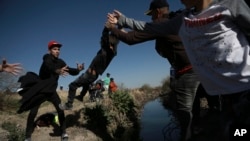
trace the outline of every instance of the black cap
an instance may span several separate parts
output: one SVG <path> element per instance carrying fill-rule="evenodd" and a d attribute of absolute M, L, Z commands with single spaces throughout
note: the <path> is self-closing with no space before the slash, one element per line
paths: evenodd
<path fill-rule="evenodd" d="M 153 10 L 159 8 L 165 7 L 169 7 L 169 5 L 167 1 L 165 0 L 153 0 L 150 4 L 149 10 L 148 10 L 144 13 L 147 15 L 151 15 L 152 11 Z"/>

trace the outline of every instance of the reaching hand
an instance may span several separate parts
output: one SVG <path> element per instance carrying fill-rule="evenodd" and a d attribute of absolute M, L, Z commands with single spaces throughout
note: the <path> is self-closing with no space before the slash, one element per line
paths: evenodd
<path fill-rule="evenodd" d="M 59 75 L 63 76 L 63 77 L 68 75 L 68 70 L 69 72 L 68 66 L 64 66 L 66 67 L 61 67 L 63 68 L 59 69 L 59 73 L 58 71 Z"/>
<path fill-rule="evenodd" d="M 6 59 L 3 59 L 2 61 L 2 65 L 0 66 L 0 70 L 10 73 L 14 75 L 15 75 L 19 74 L 22 69 L 22 68 L 19 63 L 9 64 L 7 63 Z"/>

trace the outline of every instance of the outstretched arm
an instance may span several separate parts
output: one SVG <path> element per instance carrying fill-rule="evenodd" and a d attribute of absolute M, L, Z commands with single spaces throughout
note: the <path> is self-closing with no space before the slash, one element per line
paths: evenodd
<path fill-rule="evenodd" d="M 151 40 L 153 40 L 157 37 L 156 36 L 155 34 L 150 34 L 145 32 L 139 31 L 133 31 L 125 32 L 120 30 L 114 26 L 115 25 L 109 22 L 106 22 L 105 26 L 111 31 L 113 35 L 114 35 L 120 40 L 125 43 L 129 45 L 132 45 L 140 43 Z"/>
<path fill-rule="evenodd" d="M 153 22 L 147 23 L 142 21 L 138 21 L 131 18 L 128 18 L 122 14 L 115 14 L 118 13 L 114 11 L 114 13 L 110 14 L 109 12 L 108 17 L 108 21 L 111 23 L 117 24 L 124 27 L 128 27 L 135 30 L 140 30 L 148 32 L 148 33 L 157 35 L 162 37 L 168 35 L 178 35 L 180 27 L 181 27 L 183 19 L 183 17 L 185 13 L 185 11 L 174 18 L 170 20 L 155 23 Z"/>
<path fill-rule="evenodd" d="M 80 64 L 77 63 L 77 68 L 72 68 L 68 67 L 68 73 L 71 75 L 78 75 L 80 71 L 84 70 L 84 63 Z"/>
<path fill-rule="evenodd" d="M 143 30 L 143 28 L 146 22 L 142 21 L 137 21 L 131 18 L 127 18 L 127 17 L 117 10 L 113 10 L 115 11 L 112 13 L 108 13 L 107 17 L 110 23 L 117 24 L 117 25 L 125 28 L 129 28 L 135 30 Z"/>

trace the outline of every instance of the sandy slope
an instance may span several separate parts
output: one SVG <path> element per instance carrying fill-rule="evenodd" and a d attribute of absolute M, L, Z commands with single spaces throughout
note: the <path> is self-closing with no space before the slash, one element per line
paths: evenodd
<path fill-rule="evenodd" d="M 89 103 L 83 103 L 76 100 L 74 104 L 74 106 L 73 110 L 69 111 L 65 111 L 66 118 L 68 127 L 67 128 L 67 132 L 69 135 L 69 141 L 100 141 L 102 140 L 98 137 L 92 132 L 83 127 L 83 123 L 82 116 L 81 114 L 79 118 L 74 116 L 77 113 L 81 113 L 81 108 L 84 108 L 84 105 Z M 16 123 L 17 128 L 25 129 L 28 112 L 23 113 L 19 115 L 14 112 L 16 111 L 0 111 L 0 124 L 1 126 L 3 122 L 11 121 L 9 122 Z M 53 126 L 49 126 L 51 127 L 44 127 L 36 128 L 32 135 L 32 140 L 35 141 L 61 141 L 61 139 L 60 135 L 55 135 Z M 55 112 L 55 108 L 49 102 L 45 102 L 45 103 L 41 105 L 40 110 L 39 108 L 38 116 L 48 112 Z M 8 141 L 6 136 L 8 133 L 0 127 L 0 141 Z M 59 91 L 59 95 L 64 102 L 66 101 L 67 93 L 65 92 Z M 18 96 L 14 96 L 10 98 L 21 98 Z M 88 95 L 86 95 L 85 98 L 88 99 Z"/>

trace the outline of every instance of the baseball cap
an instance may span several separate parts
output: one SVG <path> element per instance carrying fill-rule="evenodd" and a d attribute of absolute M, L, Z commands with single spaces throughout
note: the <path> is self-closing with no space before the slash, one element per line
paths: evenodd
<path fill-rule="evenodd" d="M 148 10 L 144 13 L 147 15 L 151 15 L 152 11 L 153 10 L 159 8 L 165 7 L 169 7 L 169 5 L 167 1 L 165 0 L 153 0 L 150 4 L 149 10 Z"/>
<path fill-rule="evenodd" d="M 61 44 L 56 41 L 53 40 L 49 42 L 48 45 L 48 49 L 51 49 L 53 47 L 61 47 L 63 45 Z"/>

